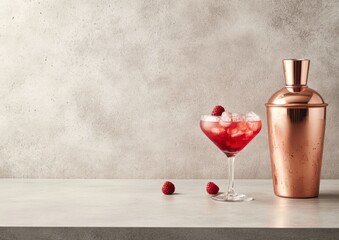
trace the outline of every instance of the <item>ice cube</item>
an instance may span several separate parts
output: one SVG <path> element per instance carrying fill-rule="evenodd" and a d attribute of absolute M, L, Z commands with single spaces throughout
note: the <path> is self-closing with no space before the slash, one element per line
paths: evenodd
<path fill-rule="evenodd" d="M 254 112 L 250 112 L 248 113 L 247 113 L 245 117 L 246 117 L 246 121 L 260 121 L 260 117 L 256 114 Z"/>
<path fill-rule="evenodd" d="M 247 122 L 247 124 L 248 128 L 252 130 L 252 131 L 256 131 L 261 127 L 261 123 L 257 121 L 253 121 L 251 122 Z"/>
<path fill-rule="evenodd" d="M 222 121 L 227 122 L 231 122 L 232 120 L 232 113 L 226 110 L 222 113 L 221 119 Z"/>
<path fill-rule="evenodd" d="M 231 133 L 231 136 L 232 138 L 240 136 L 244 134 L 244 132 L 240 131 L 235 131 Z"/>
<path fill-rule="evenodd" d="M 253 133 L 253 131 L 249 130 L 245 132 L 246 136 L 251 136 Z"/>
<path fill-rule="evenodd" d="M 246 122 L 240 122 L 237 124 L 237 128 L 240 130 L 238 131 L 246 131 L 248 127 L 247 126 Z"/>
<path fill-rule="evenodd" d="M 226 130 L 223 128 L 212 128 L 211 131 L 212 133 L 217 135 L 220 134 L 224 133 Z"/>
<path fill-rule="evenodd" d="M 231 122 L 228 122 L 220 120 L 220 122 L 219 122 L 221 126 L 226 127 L 230 126 L 231 124 Z"/>
<path fill-rule="evenodd" d="M 232 113 L 232 121 L 235 122 L 239 122 L 243 121 L 243 116 L 237 113 Z"/>
<path fill-rule="evenodd" d="M 241 135 L 244 133 L 236 127 L 232 127 L 232 128 L 227 129 L 227 134 L 228 134 L 232 137 L 236 137 Z"/>
<path fill-rule="evenodd" d="M 220 121 L 220 117 L 218 116 L 203 115 L 202 117 L 201 115 L 201 119 L 202 121 L 211 122 L 216 122 Z"/>

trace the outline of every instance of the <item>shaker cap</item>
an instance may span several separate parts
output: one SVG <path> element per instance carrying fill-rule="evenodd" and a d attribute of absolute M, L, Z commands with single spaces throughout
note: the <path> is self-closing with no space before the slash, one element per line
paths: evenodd
<path fill-rule="evenodd" d="M 284 59 L 283 61 L 283 65 L 285 80 L 286 86 L 305 86 L 307 85 L 307 81 L 309 69 L 310 61 L 309 59 Z"/>
<path fill-rule="evenodd" d="M 266 104 L 267 107 L 293 107 L 297 108 L 304 107 L 326 107 L 327 105 L 324 101 L 320 94 L 311 88 L 307 87 L 307 82 L 310 60 L 306 59 L 284 59 L 283 62 L 285 81 L 286 86 L 275 93 L 274 93 Z"/>

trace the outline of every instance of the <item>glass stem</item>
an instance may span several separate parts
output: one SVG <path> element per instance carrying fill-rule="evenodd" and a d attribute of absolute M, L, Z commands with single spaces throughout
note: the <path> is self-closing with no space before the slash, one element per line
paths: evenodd
<path fill-rule="evenodd" d="M 228 193 L 226 194 L 231 195 L 229 194 L 234 195 L 237 193 L 235 193 L 234 184 L 234 166 L 235 158 L 234 156 L 232 157 L 228 157 L 228 178 L 229 182 L 228 189 Z"/>

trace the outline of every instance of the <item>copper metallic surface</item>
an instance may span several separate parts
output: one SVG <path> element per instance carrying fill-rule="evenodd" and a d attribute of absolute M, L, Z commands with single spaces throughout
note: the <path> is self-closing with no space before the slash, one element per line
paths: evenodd
<path fill-rule="evenodd" d="M 308 72 L 309 68 L 310 60 L 306 59 L 284 59 L 283 62 L 284 75 L 285 77 L 286 85 L 289 86 L 303 85 L 303 86 L 307 85 Z"/>
<path fill-rule="evenodd" d="M 286 86 L 280 90 L 273 94 L 266 105 L 267 112 L 269 143 L 274 191 L 276 195 L 284 197 L 303 198 L 316 197 L 319 193 L 319 189 L 323 151 L 326 115 L 326 104 L 320 95 L 314 90 L 307 87 L 307 77 L 309 60 L 284 60 L 283 62 L 285 73 Z"/>

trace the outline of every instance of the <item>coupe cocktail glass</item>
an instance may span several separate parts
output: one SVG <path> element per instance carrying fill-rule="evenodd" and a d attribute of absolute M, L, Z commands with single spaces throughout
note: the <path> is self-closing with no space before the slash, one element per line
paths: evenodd
<path fill-rule="evenodd" d="M 252 112 L 245 114 L 236 114 L 228 112 L 225 112 L 220 116 L 202 115 L 200 122 L 200 126 L 205 135 L 223 152 L 224 152 L 228 159 L 228 176 L 229 184 L 227 193 L 220 194 L 212 197 L 213 200 L 232 202 L 250 201 L 254 199 L 243 194 L 236 194 L 234 186 L 234 163 L 236 154 L 240 152 L 261 130 L 262 124 L 260 117 Z"/>

